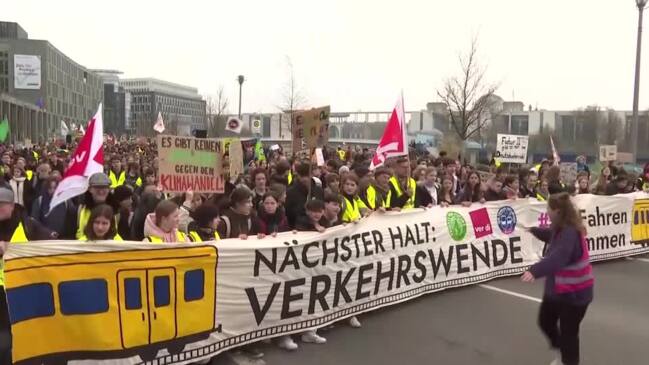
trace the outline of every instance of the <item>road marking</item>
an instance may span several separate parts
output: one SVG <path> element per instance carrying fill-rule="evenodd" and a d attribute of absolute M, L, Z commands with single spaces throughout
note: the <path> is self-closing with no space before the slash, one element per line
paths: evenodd
<path fill-rule="evenodd" d="M 642 262 L 649 263 L 649 259 L 643 258 L 638 258 L 630 257 L 625 258 L 630 261 L 638 261 Z"/>
<path fill-rule="evenodd" d="M 542 300 L 538 298 L 526 295 L 511 291 L 499 288 L 490 285 L 482 284 L 477 285 L 482 288 L 498 292 L 505 294 L 535 302 L 540 303 L 542 302 Z"/>

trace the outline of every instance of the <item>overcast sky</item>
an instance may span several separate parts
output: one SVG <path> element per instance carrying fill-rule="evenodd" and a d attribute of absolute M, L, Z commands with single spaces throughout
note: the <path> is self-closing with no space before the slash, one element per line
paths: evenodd
<path fill-rule="evenodd" d="M 488 66 L 488 79 L 501 84 L 497 93 L 506 100 L 516 99 L 540 108 L 569 110 L 593 104 L 629 111 L 632 105 L 637 19 L 637 10 L 633 0 L 420 0 L 330 0 L 326 1 L 252 0 L 175 1 L 159 0 L 66 1 L 4 0 L 0 19 L 20 23 L 33 39 L 47 39 L 74 60 L 87 67 L 123 70 L 126 77 L 153 77 L 197 87 L 202 94 L 215 94 L 218 84 L 223 84 L 230 100 L 230 111 L 235 113 L 238 100 L 237 74 L 245 74 L 243 112 L 275 112 L 282 101 L 282 88 L 287 79 L 286 56 L 292 60 L 298 85 L 306 96 L 308 106 L 331 105 L 334 111 L 391 110 L 400 89 L 404 90 L 406 110 L 424 109 L 426 102 L 437 101 L 436 91 L 444 79 L 458 72 L 457 55 L 468 48 L 473 35 L 479 34 L 481 63 Z M 640 108 L 649 109 L 649 48 L 646 35 Z"/>

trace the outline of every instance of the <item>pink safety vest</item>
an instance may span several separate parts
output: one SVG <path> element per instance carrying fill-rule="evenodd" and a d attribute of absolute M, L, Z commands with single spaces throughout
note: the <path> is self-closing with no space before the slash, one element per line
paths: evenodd
<path fill-rule="evenodd" d="M 555 274 L 555 291 L 557 294 L 561 294 L 579 291 L 587 288 L 593 286 L 594 282 L 594 278 L 591 265 L 589 260 L 588 245 L 585 236 L 580 234 L 582 250 L 582 254 L 577 262 L 563 268 Z"/>

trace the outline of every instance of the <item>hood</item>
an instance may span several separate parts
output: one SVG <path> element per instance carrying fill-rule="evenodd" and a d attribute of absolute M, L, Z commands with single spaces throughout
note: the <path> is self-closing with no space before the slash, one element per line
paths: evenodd
<path fill-rule="evenodd" d="M 155 223 L 155 213 L 151 213 L 146 216 L 144 227 L 144 236 L 146 237 L 151 236 L 155 236 L 161 238 L 164 242 L 169 243 L 177 242 L 176 234 L 177 230 L 175 229 L 167 234 L 159 228 Z"/>

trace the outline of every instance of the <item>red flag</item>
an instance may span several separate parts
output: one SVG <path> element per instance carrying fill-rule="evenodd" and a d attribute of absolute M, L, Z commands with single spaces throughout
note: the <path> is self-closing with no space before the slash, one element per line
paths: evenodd
<path fill-rule="evenodd" d="M 100 104 L 94 117 L 89 121 L 86 132 L 80 141 L 64 174 L 63 179 L 57 187 L 50 204 L 50 211 L 56 206 L 64 201 L 73 197 L 84 193 L 88 187 L 88 177 L 97 172 L 103 172 L 103 134 L 102 105 Z"/>
<path fill-rule="evenodd" d="M 408 153 L 408 149 L 406 133 L 405 112 L 403 100 L 403 93 L 399 97 L 390 117 L 371 163 L 370 170 L 372 170 L 380 166 L 385 162 L 386 158 L 407 155 Z"/>

